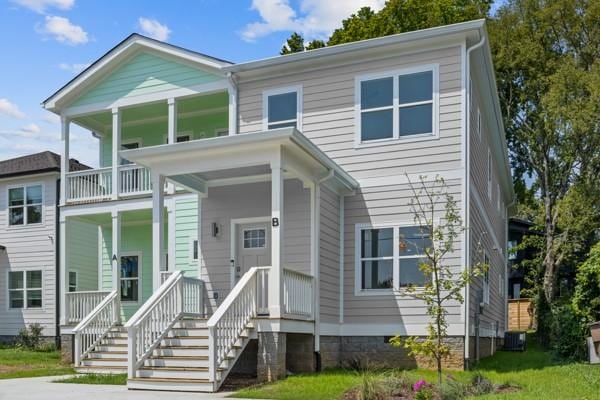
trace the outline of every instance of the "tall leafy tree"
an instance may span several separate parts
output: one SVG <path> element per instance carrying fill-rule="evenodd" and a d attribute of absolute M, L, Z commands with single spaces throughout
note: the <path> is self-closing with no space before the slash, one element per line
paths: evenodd
<path fill-rule="evenodd" d="M 325 41 L 317 39 L 310 41 L 305 47 L 305 42 L 304 37 L 300 34 L 294 31 L 286 41 L 286 44 L 281 48 L 280 54 L 283 55 L 306 51 L 315 49 L 325 47 Z"/>

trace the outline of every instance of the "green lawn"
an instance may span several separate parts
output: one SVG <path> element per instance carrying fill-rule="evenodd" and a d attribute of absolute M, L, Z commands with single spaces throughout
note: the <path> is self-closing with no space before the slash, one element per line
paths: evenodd
<path fill-rule="evenodd" d="M 59 383 L 89 384 L 112 385 L 126 385 L 127 381 L 127 374 L 89 374 L 85 375 L 81 375 L 66 378 L 53 381 Z"/>
<path fill-rule="evenodd" d="M 477 397 L 482 399 L 539 400 L 551 399 L 582 400 L 600 400 L 600 365 L 589 365 L 578 363 L 557 363 L 535 343 L 534 339 L 529 342 L 529 349 L 524 353 L 497 352 L 494 356 L 483 360 L 476 369 L 497 384 L 509 383 L 518 386 L 522 389 L 516 392 L 490 395 Z M 343 370 L 330 370 L 322 373 L 293 376 L 275 383 L 241 390 L 235 393 L 233 397 L 265 399 L 297 400 L 304 399 L 339 399 L 345 391 L 359 384 L 362 378 L 356 372 Z M 431 382 L 435 382 L 435 374 L 431 371 L 416 370 L 409 373 Z M 457 379 L 463 381 L 469 380 L 474 372 L 450 372 Z M 387 371 L 378 374 L 391 373 Z"/>
<path fill-rule="evenodd" d="M 62 375 L 74 373 L 73 368 L 69 365 L 62 362 L 59 351 L 45 352 L 40 352 L 10 348 L 0 348 L 0 379 L 5 379 L 27 377 L 32 377 L 58 375 Z"/>

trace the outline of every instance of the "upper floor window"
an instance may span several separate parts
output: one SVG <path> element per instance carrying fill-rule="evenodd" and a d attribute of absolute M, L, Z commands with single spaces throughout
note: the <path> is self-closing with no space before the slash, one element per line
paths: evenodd
<path fill-rule="evenodd" d="M 9 226 L 15 226 L 33 224 L 38 224 L 42 222 L 43 198 L 42 189 L 42 185 L 32 185 L 30 186 L 26 186 L 10 188 L 8 190 L 9 204 Z"/>
<path fill-rule="evenodd" d="M 357 105 L 359 109 L 358 124 L 358 141 L 362 143 L 383 140 L 435 135 L 436 131 L 437 73 L 437 65 L 423 68 L 374 76 L 357 78 Z"/>
<path fill-rule="evenodd" d="M 42 270 L 31 270 L 29 271 L 9 271 L 8 288 L 9 304 L 9 308 L 14 308 L 18 309 L 27 308 L 42 308 Z"/>
<path fill-rule="evenodd" d="M 268 90 L 263 93 L 263 126 L 264 130 L 274 129 L 288 127 L 294 127 L 301 130 L 302 100 L 301 87 L 288 87 L 278 89 Z"/>

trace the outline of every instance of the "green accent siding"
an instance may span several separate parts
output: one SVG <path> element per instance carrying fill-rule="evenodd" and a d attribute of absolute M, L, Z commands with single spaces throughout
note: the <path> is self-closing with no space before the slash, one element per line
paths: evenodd
<path fill-rule="evenodd" d="M 197 261 L 192 260 L 191 240 L 197 238 L 198 226 L 198 200 L 197 196 L 176 200 L 176 225 L 175 248 L 176 259 L 175 266 L 176 270 L 185 271 L 186 276 L 197 277 L 199 265 Z"/>
<path fill-rule="evenodd" d="M 224 80 L 221 76 L 207 72 L 180 62 L 173 61 L 157 55 L 144 52 L 135 56 L 106 77 L 103 80 L 74 101 L 73 106 L 79 106 L 97 103 L 112 102 L 120 99 L 156 93 L 181 88 L 191 87 L 199 85 Z"/>
<path fill-rule="evenodd" d="M 67 258 L 68 272 L 77 272 L 77 291 L 91 291 L 98 290 L 98 252 L 98 230 L 97 225 L 86 222 L 70 217 L 67 221 L 66 233 L 67 247 Z"/>

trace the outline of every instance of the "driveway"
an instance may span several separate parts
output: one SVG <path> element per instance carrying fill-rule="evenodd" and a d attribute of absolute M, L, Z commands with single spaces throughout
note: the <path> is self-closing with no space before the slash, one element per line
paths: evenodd
<path fill-rule="evenodd" d="M 76 384 L 56 383 L 52 381 L 65 378 L 65 376 L 53 376 L 51 377 L 25 378 L 0 380 L 0 400 L 97 400 L 136 400 L 140 399 L 147 400 L 184 400 L 188 399 L 203 400 L 221 399 L 227 397 L 230 393 L 223 392 L 214 394 L 173 392 L 139 391 L 127 390 L 126 386 L 110 385 L 96 385 Z"/>

